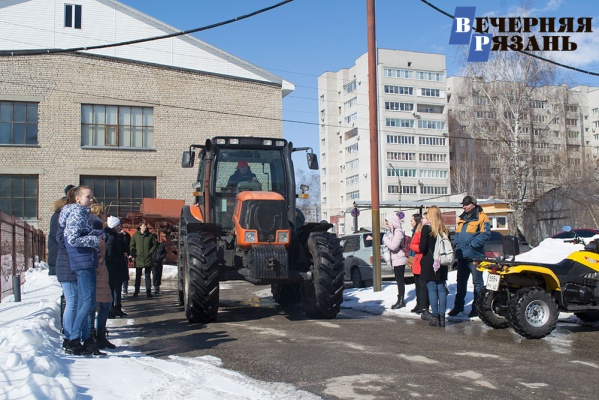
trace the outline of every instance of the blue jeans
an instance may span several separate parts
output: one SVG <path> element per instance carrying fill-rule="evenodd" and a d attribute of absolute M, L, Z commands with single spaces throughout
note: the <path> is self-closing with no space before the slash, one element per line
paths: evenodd
<path fill-rule="evenodd" d="M 458 259 L 457 266 L 457 287 L 454 305 L 454 309 L 462 311 L 464 310 L 465 298 L 467 291 L 467 285 L 470 274 L 472 274 L 474 289 L 474 300 L 482 290 L 484 285 L 482 272 L 477 270 L 472 261 L 466 260 Z"/>
<path fill-rule="evenodd" d="M 65 307 L 63 315 L 63 324 L 64 338 L 68 340 L 76 338 L 73 334 L 74 323 L 76 318 L 77 308 L 77 281 L 69 281 L 67 282 L 61 282 L 61 284 L 65 300 Z"/>
<path fill-rule="evenodd" d="M 91 321 L 90 315 L 94 312 L 96 303 L 95 301 L 96 293 L 96 271 L 94 267 L 93 269 L 76 270 L 78 298 L 77 311 L 73 329 L 73 334 L 74 338 L 79 338 L 84 341 L 91 337 L 92 319 Z"/>
<path fill-rule="evenodd" d="M 444 315 L 447 307 L 447 287 L 445 281 L 427 281 L 428 296 L 431 307 L 432 314 L 435 316 L 440 314 Z"/>
<path fill-rule="evenodd" d="M 98 333 L 106 328 L 106 324 L 112 304 L 111 302 L 98 302 L 97 305 L 98 310 L 96 317 L 96 329 Z"/>

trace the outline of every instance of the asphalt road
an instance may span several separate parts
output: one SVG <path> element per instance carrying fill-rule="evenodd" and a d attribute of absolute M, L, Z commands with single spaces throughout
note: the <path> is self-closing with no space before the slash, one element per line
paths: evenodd
<path fill-rule="evenodd" d="M 150 299 L 143 297 L 124 299 L 124 307 L 129 314 L 127 319 L 113 320 L 111 331 L 120 338 L 139 338 L 131 343 L 136 349 L 154 357 L 165 358 L 171 355 L 194 357 L 209 355 L 221 358 L 224 368 L 235 370 L 257 379 L 270 382 L 286 382 L 327 399 L 357 399 L 361 400 L 414 398 L 479 399 L 595 399 L 599 390 L 599 328 L 561 321 L 552 335 L 542 340 L 526 340 L 510 330 L 492 330 L 478 320 L 449 322 L 445 329 L 431 327 L 421 319 L 402 316 L 374 315 L 346 308 L 333 320 L 310 320 L 305 317 L 300 305 L 283 309 L 271 300 L 269 286 L 256 286 L 243 282 L 225 282 L 221 284 L 219 317 L 217 322 L 205 325 L 188 323 L 181 306 L 176 305 L 176 293 L 173 282 L 171 288 L 164 287 L 163 293 Z"/>

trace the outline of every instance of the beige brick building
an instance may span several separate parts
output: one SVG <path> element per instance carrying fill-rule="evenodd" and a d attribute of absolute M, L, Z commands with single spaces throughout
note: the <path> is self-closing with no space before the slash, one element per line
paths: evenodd
<path fill-rule="evenodd" d="M 143 197 L 190 200 L 196 171 L 180 167 L 182 152 L 192 144 L 203 144 L 207 138 L 217 135 L 244 135 L 282 137 L 282 97 L 293 90 L 293 85 L 272 74 L 194 38 L 187 36 L 95 51 L 29 55 L 20 50 L 26 42 L 29 49 L 68 48 L 88 44 L 114 42 L 177 32 L 174 28 L 115 1 L 83 0 L 82 5 L 70 6 L 47 0 L 15 1 L 10 7 L 0 7 L 0 17 L 22 21 L 16 26 L 0 26 L 0 210 L 24 219 L 47 232 L 54 201 L 62 196 L 66 184 L 88 184 L 94 188 L 96 196 L 106 204 L 121 204 L 111 212 L 122 216 L 136 208 Z M 68 18 L 78 6 L 76 17 L 82 19 L 78 25 Z M 40 26 L 54 34 L 41 33 Z"/>

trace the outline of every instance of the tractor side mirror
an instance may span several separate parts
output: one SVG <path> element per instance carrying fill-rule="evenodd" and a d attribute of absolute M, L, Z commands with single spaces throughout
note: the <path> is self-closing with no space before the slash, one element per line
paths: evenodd
<path fill-rule="evenodd" d="M 308 168 L 312 170 L 318 170 L 319 166 L 318 167 L 318 162 L 316 154 L 312 153 L 307 153 L 307 160 Z"/>
<path fill-rule="evenodd" d="M 520 253 L 519 249 L 519 245 L 518 238 L 515 236 L 507 235 L 503 235 L 502 242 L 504 258 L 509 261 L 514 261 L 516 255 Z"/>
<path fill-rule="evenodd" d="M 194 166 L 195 156 L 195 152 L 189 150 L 183 152 L 181 166 L 183 168 L 191 168 Z"/>

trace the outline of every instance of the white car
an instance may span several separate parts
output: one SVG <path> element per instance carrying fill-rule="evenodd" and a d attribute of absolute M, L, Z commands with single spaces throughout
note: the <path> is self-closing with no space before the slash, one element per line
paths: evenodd
<path fill-rule="evenodd" d="M 345 281 L 351 281 L 353 287 L 360 288 L 373 285 L 373 238 L 371 232 L 357 232 L 352 234 L 340 237 L 341 245 L 343 249 L 343 254 L 345 258 L 344 265 L 346 274 Z M 381 256 L 381 275 L 382 279 L 394 279 L 394 275 L 393 268 L 387 264 Z M 406 267 L 405 278 L 414 278 L 411 269 Z M 382 242 L 383 233 L 381 233 L 381 244 Z"/>

